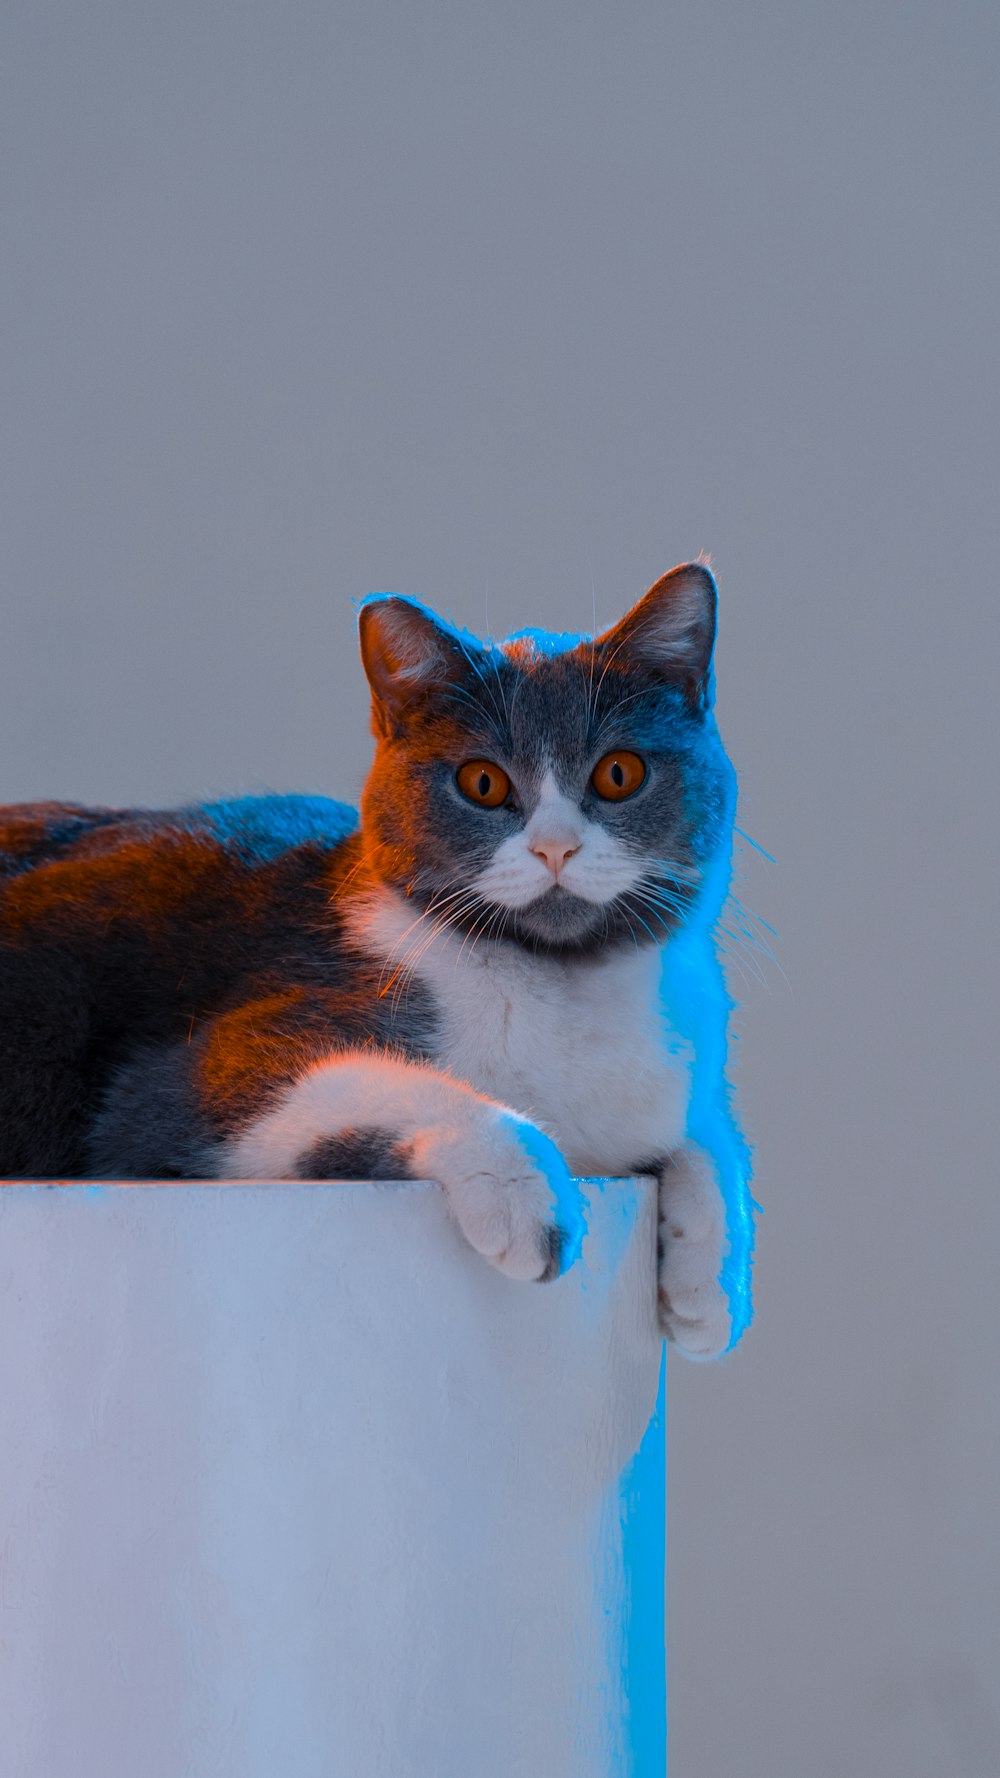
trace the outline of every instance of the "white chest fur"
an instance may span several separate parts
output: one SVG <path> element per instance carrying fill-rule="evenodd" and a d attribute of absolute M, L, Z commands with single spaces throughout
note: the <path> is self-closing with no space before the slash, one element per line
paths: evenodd
<path fill-rule="evenodd" d="M 556 1140 L 571 1168 L 579 1174 L 628 1173 L 640 1162 L 678 1146 L 683 1139 L 692 1066 L 691 1047 L 671 1030 L 660 993 L 662 958 L 656 948 L 623 950 L 602 958 L 568 962 L 470 941 L 444 930 L 420 956 L 413 974 L 432 994 L 439 1015 L 437 1061 L 477 1089 L 538 1120 Z M 357 941 L 392 965 L 405 964 L 413 943 L 412 916 L 402 899 L 387 894 L 367 903 L 354 926 Z"/>

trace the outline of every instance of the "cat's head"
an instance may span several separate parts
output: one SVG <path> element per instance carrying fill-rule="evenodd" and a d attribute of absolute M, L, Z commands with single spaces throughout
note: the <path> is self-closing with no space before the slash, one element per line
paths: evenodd
<path fill-rule="evenodd" d="M 698 563 L 679 566 L 658 580 L 620 623 L 596 638 L 561 637 L 533 631 L 485 645 L 404 596 L 372 595 L 360 608 L 361 651 L 372 692 L 376 753 L 361 802 L 370 865 L 378 877 L 463 931 L 552 951 L 588 951 L 611 944 L 660 941 L 701 910 L 729 850 L 736 784 L 711 713 L 711 664 L 716 624 L 716 587 L 709 569 Z"/>

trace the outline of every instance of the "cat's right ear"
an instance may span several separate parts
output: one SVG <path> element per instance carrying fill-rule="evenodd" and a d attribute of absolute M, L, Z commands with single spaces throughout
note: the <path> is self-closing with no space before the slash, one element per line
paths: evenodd
<path fill-rule="evenodd" d="M 370 595 L 360 606 L 359 626 L 362 661 L 373 695 L 373 723 L 377 733 L 389 734 L 407 707 L 415 698 L 437 687 L 459 682 L 469 670 L 469 654 L 461 639 L 418 602 L 397 594 Z"/>

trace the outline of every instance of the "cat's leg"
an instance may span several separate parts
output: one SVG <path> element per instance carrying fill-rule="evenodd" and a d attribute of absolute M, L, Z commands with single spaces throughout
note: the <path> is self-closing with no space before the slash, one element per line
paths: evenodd
<path fill-rule="evenodd" d="M 659 1180 L 658 1256 L 659 1260 L 659 1317 L 665 1333 L 686 1356 L 700 1360 L 718 1357 L 729 1347 L 734 1329 L 730 1300 L 720 1280 L 727 1243 L 727 1214 L 716 1163 L 707 1150 L 690 1143 L 674 1153 L 661 1170 Z"/>
<path fill-rule="evenodd" d="M 427 1178 L 442 1185 L 460 1228 L 471 1246 L 510 1277 L 548 1281 L 567 1269 L 579 1251 L 584 1229 L 582 1198 L 555 1143 L 525 1118 L 428 1065 L 371 1050 L 337 1053 L 313 1061 L 268 1107 L 220 1144 L 213 1170 L 223 1178 L 304 1179 L 347 1177 Z"/>
<path fill-rule="evenodd" d="M 554 1142 L 528 1120 L 428 1065 L 371 1047 L 352 1047 L 335 1035 L 346 1019 L 340 998 L 295 987 L 246 1003 L 208 1022 L 186 1043 L 145 1049 L 114 1070 L 88 1137 L 88 1174 L 104 1178 L 159 1178 L 304 1179 L 356 1177 L 427 1177 L 443 1186 L 460 1228 L 473 1247 L 512 1277 L 549 1280 L 567 1269 L 579 1251 L 584 1227 L 582 1198 Z"/>

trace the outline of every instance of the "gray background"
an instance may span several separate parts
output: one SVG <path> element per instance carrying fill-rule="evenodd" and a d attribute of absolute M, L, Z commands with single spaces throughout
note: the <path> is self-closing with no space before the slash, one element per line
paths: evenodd
<path fill-rule="evenodd" d="M 672 1364 L 670 1603 L 673 1778 L 995 1778 L 1000 1771 L 997 1598 L 996 1248 L 993 932 L 996 808 L 987 756 L 994 725 L 996 502 L 996 8 L 988 4 L 556 4 L 118 4 L 7 0 L 3 29 L 3 628 L 0 652 L 0 796 L 155 802 L 266 787 L 356 793 L 370 751 L 349 599 L 373 588 L 418 593 L 472 627 L 573 627 L 612 619 L 673 561 L 710 549 L 720 578 L 719 720 L 742 777 L 741 824 L 778 862 L 742 851 L 740 895 L 779 932 L 778 966 L 756 949 L 743 959 L 737 1076 L 766 1212 L 760 1228 L 757 1323 L 739 1354 L 717 1369 Z"/>

